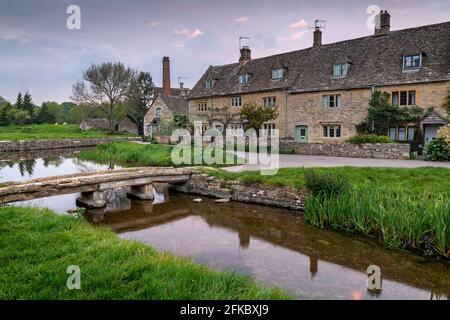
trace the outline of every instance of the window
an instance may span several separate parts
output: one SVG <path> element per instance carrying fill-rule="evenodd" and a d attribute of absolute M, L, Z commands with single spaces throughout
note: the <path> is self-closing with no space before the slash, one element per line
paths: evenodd
<path fill-rule="evenodd" d="M 398 127 L 398 141 L 406 141 L 406 127 Z"/>
<path fill-rule="evenodd" d="M 231 106 L 234 107 L 238 107 L 242 106 L 242 97 L 240 96 L 235 97 L 231 98 Z"/>
<path fill-rule="evenodd" d="M 275 124 L 271 123 L 269 124 L 263 124 L 264 133 L 268 135 L 266 136 L 271 136 L 275 135 Z"/>
<path fill-rule="evenodd" d="M 241 124 L 230 124 L 229 126 L 228 124 L 227 134 L 229 134 L 235 136 L 242 136 L 244 132 L 243 129 L 243 125 Z"/>
<path fill-rule="evenodd" d="M 412 106 L 416 105 L 416 91 L 401 91 L 399 92 L 392 92 L 392 105 L 395 106 Z"/>
<path fill-rule="evenodd" d="M 322 98 L 322 106 L 323 110 L 326 110 L 326 108 L 335 108 L 340 107 L 340 102 L 341 98 L 340 95 L 324 95 Z"/>
<path fill-rule="evenodd" d="M 408 127 L 407 130 L 408 130 L 407 133 L 407 137 L 408 141 L 413 141 L 414 139 L 415 132 L 415 128 L 413 127 Z"/>
<path fill-rule="evenodd" d="M 208 79 L 207 81 L 206 79 L 206 83 L 205 85 L 206 89 L 210 89 L 212 88 L 214 84 L 214 80 L 212 79 Z"/>
<path fill-rule="evenodd" d="M 278 68 L 276 69 L 272 69 L 272 79 L 275 80 L 282 79 L 283 77 L 283 68 Z"/>
<path fill-rule="evenodd" d="M 393 92 L 392 95 L 392 105 L 394 106 L 398 106 L 399 104 L 399 93 L 397 92 Z"/>
<path fill-rule="evenodd" d="M 333 69 L 333 76 L 336 77 L 345 77 L 347 74 L 348 65 L 345 63 L 341 64 L 334 64 Z"/>
<path fill-rule="evenodd" d="M 408 94 L 408 104 L 409 106 L 413 106 L 416 105 L 415 98 L 415 91 L 409 91 Z"/>
<path fill-rule="evenodd" d="M 421 65 L 421 61 L 422 59 L 421 54 L 416 54 L 414 55 L 407 55 L 403 57 L 403 69 L 407 70 L 410 69 L 420 69 Z"/>
<path fill-rule="evenodd" d="M 159 119 L 161 116 L 161 108 L 156 108 L 155 111 L 155 117 Z"/>
<path fill-rule="evenodd" d="M 396 127 L 391 127 L 389 130 L 389 136 L 392 141 L 395 141 L 396 139 Z"/>
<path fill-rule="evenodd" d="M 249 75 L 247 74 L 241 74 L 243 75 L 239 75 L 239 82 L 240 84 L 244 84 L 248 83 L 249 77 Z"/>
<path fill-rule="evenodd" d="M 202 102 L 198 103 L 198 111 L 201 112 L 207 111 L 207 102 Z"/>
<path fill-rule="evenodd" d="M 323 131 L 324 137 L 331 138 L 340 138 L 341 136 L 341 126 L 339 125 L 324 125 L 323 127 Z"/>
<path fill-rule="evenodd" d="M 264 97 L 263 100 L 263 106 L 266 107 L 275 107 L 276 105 L 276 97 Z"/>

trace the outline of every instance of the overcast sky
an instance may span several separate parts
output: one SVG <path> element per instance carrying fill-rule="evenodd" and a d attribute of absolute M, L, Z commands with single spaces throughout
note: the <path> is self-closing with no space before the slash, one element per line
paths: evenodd
<path fill-rule="evenodd" d="M 171 57 L 172 85 L 178 86 L 178 77 L 183 76 L 186 86 L 192 87 L 209 65 L 218 65 L 236 62 L 239 55 L 238 36 L 248 36 L 253 58 L 310 47 L 312 43 L 312 32 L 309 28 L 317 18 L 327 20 L 322 42 L 327 43 L 373 34 L 367 27 L 367 7 L 374 5 L 391 12 L 391 26 L 393 30 L 448 21 L 450 20 L 450 0 L 342 0 L 338 1 L 324 0 L 307 1 L 299 0 L 169 0 L 161 1 L 139 0 L 0 0 L 0 95 L 14 102 L 18 91 L 30 91 L 36 103 L 44 101 L 70 101 L 72 84 L 82 76 L 82 71 L 92 63 L 119 61 L 138 69 L 148 71 L 152 74 L 156 85 L 161 85 L 161 59 L 166 55 Z M 69 30 L 66 25 L 68 5 L 78 5 L 81 10 L 81 30 Z"/>

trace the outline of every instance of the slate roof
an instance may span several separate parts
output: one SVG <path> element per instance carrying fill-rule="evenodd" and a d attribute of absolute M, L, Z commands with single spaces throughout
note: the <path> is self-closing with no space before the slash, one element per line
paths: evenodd
<path fill-rule="evenodd" d="M 237 63 L 220 66 L 210 66 L 188 95 L 189 99 L 283 89 L 289 89 L 291 93 L 333 90 L 337 90 L 401 84 L 450 80 L 450 22 L 436 24 L 390 32 L 389 34 L 380 36 L 370 36 L 328 44 L 262 58 L 250 60 L 243 65 Z M 417 71 L 404 71 L 402 63 L 403 55 L 422 53 L 422 68 Z M 333 64 L 344 62 L 349 63 L 348 75 L 344 78 L 333 78 Z M 286 70 L 283 80 L 271 80 L 271 68 L 281 66 Z M 239 84 L 238 75 L 243 73 L 250 73 L 248 84 Z M 205 89 L 205 83 L 207 79 L 216 79 L 215 84 L 212 89 Z"/>
<path fill-rule="evenodd" d="M 188 106 L 186 98 L 181 96 L 168 96 L 160 95 L 159 98 L 161 98 L 164 102 L 170 111 L 174 114 L 186 114 L 187 110 L 187 106 Z"/>

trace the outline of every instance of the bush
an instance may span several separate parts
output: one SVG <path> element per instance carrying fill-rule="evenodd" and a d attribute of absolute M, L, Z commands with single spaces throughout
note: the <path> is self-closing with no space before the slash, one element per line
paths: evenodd
<path fill-rule="evenodd" d="M 314 196 L 321 196 L 325 195 L 330 196 L 337 196 L 342 193 L 350 189 L 350 183 L 348 177 L 342 174 L 321 173 L 317 173 L 313 170 L 305 170 L 305 181 L 306 187 L 310 193 Z"/>
<path fill-rule="evenodd" d="M 449 125 L 441 127 L 438 131 L 438 135 L 437 133 L 438 138 L 442 138 L 445 142 L 446 143 L 449 150 L 450 150 L 450 123 Z"/>
<path fill-rule="evenodd" d="M 371 134 L 361 134 L 348 138 L 346 141 L 353 144 L 372 143 L 393 143 L 391 139 L 387 136 Z"/>
<path fill-rule="evenodd" d="M 426 145 L 424 149 L 424 156 L 425 160 L 430 161 L 446 161 L 450 160 L 450 154 L 449 147 L 444 140 L 445 139 L 440 138 L 436 138 Z"/>

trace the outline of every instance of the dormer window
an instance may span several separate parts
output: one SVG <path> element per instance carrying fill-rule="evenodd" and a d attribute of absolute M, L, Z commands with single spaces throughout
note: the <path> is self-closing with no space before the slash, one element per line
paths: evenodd
<path fill-rule="evenodd" d="M 346 63 L 342 63 L 338 64 L 334 64 L 333 67 L 333 77 L 335 78 L 339 78 L 346 77 L 348 68 L 348 64 Z"/>
<path fill-rule="evenodd" d="M 412 55 L 405 55 L 403 58 L 403 69 L 405 70 L 409 70 L 420 69 L 422 60 L 422 55 L 420 54 L 416 54 Z"/>
<path fill-rule="evenodd" d="M 207 79 L 205 85 L 206 89 L 210 89 L 212 88 L 214 84 L 214 80 L 212 79 Z"/>
<path fill-rule="evenodd" d="M 275 68 L 277 69 L 272 69 L 272 80 L 278 80 L 283 79 L 283 70 L 284 72 L 283 68 Z"/>
<path fill-rule="evenodd" d="M 239 82 L 240 84 L 244 84 L 248 83 L 249 79 L 249 74 L 243 74 L 239 75 Z"/>

